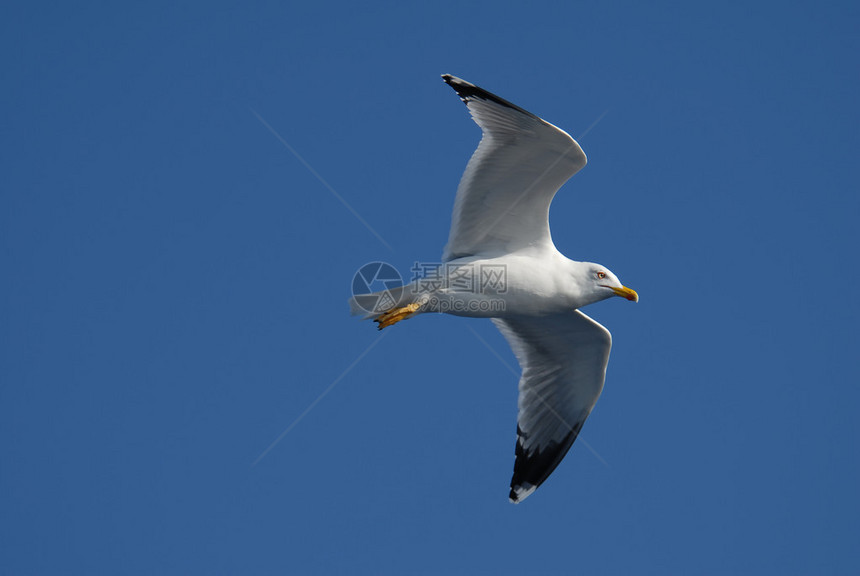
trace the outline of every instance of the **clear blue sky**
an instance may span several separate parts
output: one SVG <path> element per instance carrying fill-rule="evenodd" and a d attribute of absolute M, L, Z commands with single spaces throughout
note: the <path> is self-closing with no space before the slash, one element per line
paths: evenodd
<path fill-rule="evenodd" d="M 858 574 L 860 567 L 858 297 L 860 103 L 860 9 L 856 2 L 618 3 L 202 3 L 148 2 L 131 8 L 110 3 L 5 4 L 0 13 L 0 266 L 0 574 Z M 578 137 L 590 163 L 557 196 L 550 216 L 555 243 L 568 257 L 604 263 L 642 296 L 637 306 L 617 298 L 587 310 L 613 332 L 615 342 L 604 392 L 589 420 L 578 443 L 546 484 L 519 507 L 507 502 L 515 439 L 516 384 L 514 355 L 488 321 L 426 315 L 383 332 L 347 315 L 351 276 L 365 262 L 384 259 L 406 274 L 415 260 L 436 260 L 446 240 L 456 184 L 481 134 L 441 74 L 461 76 L 534 112 Z M 332 189 L 354 208 L 386 245 L 345 208 Z M 283 144 L 298 152 L 329 188 Z"/>

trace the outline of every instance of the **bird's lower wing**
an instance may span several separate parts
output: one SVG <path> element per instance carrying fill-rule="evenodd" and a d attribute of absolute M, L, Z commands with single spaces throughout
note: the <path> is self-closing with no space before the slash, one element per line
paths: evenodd
<path fill-rule="evenodd" d="M 492 320 L 511 346 L 522 368 L 519 390 L 516 459 L 511 483 L 510 500 L 515 503 L 523 500 L 545 481 L 562 460 L 573 443 L 601 393 L 611 346 L 611 336 L 607 329 L 576 309 L 565 314 L 537 317 L 512 317 Z"/>
<path fill-rule="evenodd" d="M 482 129 L 483 137 L 467 166 L 458 188 L 449 238 L 442 258 L 446 261 L 475 254 L 508 253 L 525 247 L 552 245 L 548 221 L 550 203 L 558 188 L 586 164 L 586 157 L 578 143 L 565 132 L 534 115 L 474 85 L 446 74 L 443 79 L 454 89 L 466 104 L 474 120 Z"/>

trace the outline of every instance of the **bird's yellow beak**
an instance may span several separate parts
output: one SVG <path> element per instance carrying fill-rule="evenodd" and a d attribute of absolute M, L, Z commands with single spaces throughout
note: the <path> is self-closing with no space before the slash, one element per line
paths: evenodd
<path fill-rule="evenodd" d="M 638 302 L 639 298 L 637 292 L 629 288 L 625 287 L 617 288 L 612 286 L 611 288 L 617 296 L 623 297 L 630 301 Z"/>

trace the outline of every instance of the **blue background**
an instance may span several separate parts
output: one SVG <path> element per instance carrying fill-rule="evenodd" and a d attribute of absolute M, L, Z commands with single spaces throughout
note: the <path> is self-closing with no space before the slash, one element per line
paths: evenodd
<path fill-rule="evenodd" d="M 0 62 L 2 69 L 0 144 L 0 574 L 435 574 L 855 574 L 860 572 L 858 425 L 858 154 L 860 150 L 860 8 L 856 2 L 590 3 L 175 3 L 151 2 L 125 6 L 109 3 L 4 4 L 0 16 Z M 615 298 L 586 310 L 613 332 L 615 342 L 604 392 L 577 443 L 549 481 L 520 506 L 507 502 L 515 436 L 517 361 L 489 321 L 426 315 L 381 332 L 347 314 L 352 274 L 367 261 L 387 261 L 407 276 L 414 261 L 437 261 L 446 240 L 456 184 L 481 134 L 441 74 L 461 76 L 537 114 L 578 137 L 590 163 L 558 194 L 550 216 L 555 243 L 566 256 L 604 263 L 642 296 L 639 305 Z"/>

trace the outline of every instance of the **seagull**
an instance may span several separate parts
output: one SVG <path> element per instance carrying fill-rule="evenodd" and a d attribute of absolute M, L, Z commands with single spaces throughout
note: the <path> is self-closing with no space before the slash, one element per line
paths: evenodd
<path fill-rule="evenodd" d="M 522 369 L 519 385 L 515 461 L 508 499 L 515 504 L 525 499 L 549 477 L 570 449 L 602 392 L 611 345 L 610 331 L 579 310 L 585 306 L 616 296 L 638 303 L 638 293 L 622 285 L 616 275 L 600 264 L 569 260 L 558 251 L 552 241 L 548 219 L 550 205 L 557 190 L 586 164 L 586 156 L 571 135 L 529 112 L 473 84 L 447 74 L 441 78 L 455 90 L 482 131 L 482 139 L 468 163 L 457 190 L 448 242 L 440 264 L 410 284 L 350 298 L 352 312 L 375 320 L 380 330 L 422 313 L 439 312 L 460 316 L 490 318 L 509 343 Z"/>

